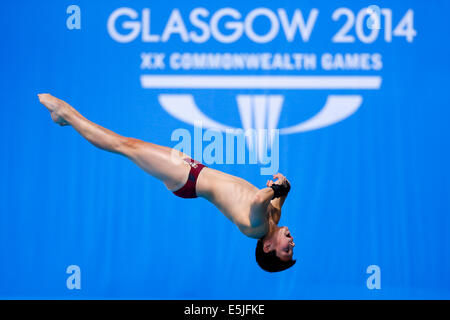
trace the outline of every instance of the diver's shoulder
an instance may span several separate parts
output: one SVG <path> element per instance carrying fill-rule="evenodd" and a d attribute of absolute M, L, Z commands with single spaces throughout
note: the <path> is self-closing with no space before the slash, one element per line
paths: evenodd
<path fill-rule="evenodd" d="M 260 239 L 264 237 L 267 233 L 269 229 L 269 224 L 265 222 L 258 226 L 241 225 L 237 225 L 239 229 L 242 233 L 248 237 L 255 239 Z"/>

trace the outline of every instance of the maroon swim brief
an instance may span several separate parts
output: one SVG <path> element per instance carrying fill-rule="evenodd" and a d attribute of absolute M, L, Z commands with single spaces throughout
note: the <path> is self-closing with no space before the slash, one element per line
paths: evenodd
<path fill-rule="evenodd" d="M 196 190 L 196 183 L 199 175 L 201 171 L 205 166 L 199 162 L 190 158 L 185 158 L 184 161 L 188 163 L 191 167 L 187 181 L 184 186 L 180 189 L 179 190 L 172 192 L 176 195 L 182 198 L 195 198 L 197 197 Z"/>

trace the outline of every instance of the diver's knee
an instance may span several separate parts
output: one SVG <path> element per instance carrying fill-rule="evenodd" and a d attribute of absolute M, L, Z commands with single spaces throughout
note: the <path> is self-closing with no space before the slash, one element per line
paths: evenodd
<path fill-rule="evenodd" d="M 132 156 L 139 152 L 139 150 L 141 147 L 143 143 L 143 141 L 139 140 L 140 139 L 125 137 L 121 137 L 119 142 L 118 143 L 118 152 L 124 155 L 128 156 Z"/>

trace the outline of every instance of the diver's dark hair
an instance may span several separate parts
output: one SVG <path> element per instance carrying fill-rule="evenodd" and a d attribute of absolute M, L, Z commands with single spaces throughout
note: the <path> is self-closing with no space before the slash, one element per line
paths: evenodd
<path fill-rule="evenodd" d="M 293 266 L 296 262 L 296 260 L 282 261 L 276 254 L 275 250 L 265 253 L 263 249 L 263 238 L 258 240 L 255 252 L 256 260 L 259 266 L 264 270 L 268 272 L 277 272 L 285 270 Z"/>

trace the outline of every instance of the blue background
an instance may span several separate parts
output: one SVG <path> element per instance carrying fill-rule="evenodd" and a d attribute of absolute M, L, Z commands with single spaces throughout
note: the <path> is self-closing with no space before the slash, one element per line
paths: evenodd
<path fill-rule="evenodd" d="M 109 16 L 118 7 L 128 6 L 138 11 L 145 7 L 152 8 L 152 32 L 160 34 L 173 8 L 179 8 L 189 29 L 188 14 L 194 7 L 205 6 L 211 13 L 226 6 L 236 8 L 244 15 L 262 4 L 258 1 L 197 1 L 188 5 L 183 1 L 62 1 L 19 1 L 2 3 L 0 14 L 2 41 L 1 60 L 0 178 L 0 298 L 204 299 L 413 299 L 450 298 L 450 253 L 449 112 L 448 76 L 450 67 L 448 1 L 333 1 L 267 1 L 263 5 L 274 10 L 283 6 L 290 15 L 295 7 L 306 13 L 313 7 L 320 10 L 310 41 L 288 43 L 282 33 L 269 44 L 254 44 L 245 37 L 232 44 L 222 44 L 212 39 L 203 44 L 184 43 L 175 35 L 166 43 L 143 43 L 138 39 L 128 44 L 117 43 L 107 34 L 106 23 Z M 351 72 L 298 71 L 289 74 L 380 75 L 383 79 L 380 90 L 358 92 L 364 99 L 361 108 L 348 119 L 323 129 L 280 137 L 280 170 L 292 182 L 292 189 L 284 208 L 281 224 L 289 226 L 295 239 L 296 266 L 280 274 L 269 274 L 259 269 L 254 258 L 255 240 L 246 237 L 206 200 L 183 200 L 172 195 L 162 185 L 125 158 L 98 150 L 82 139 L 72 128 L 55 126 L 44 107 L 39 104 L 36 93 L 48 92 L 69 102 L 89 119 L 121 134 L 173 147 L 170 135 L 175 128 L 194 129 L 167 114 L 158 103 L 157 96 L 164 91 L 143 89 L 140 84 L 140 52 L 206 52 L 308 52 L 320 55 L 325 52 L 377 52 L 383 54 L 383 70 Z M 383 29 L 375 43 L 333 44 L 330 39 L 344 23 L 331 20 L 332 12 L 342 5 L 355 12 L 372 4 L 393 9 L 394 27 L 409 8 L 414 10 L 414 26 L 418 33 L 411 44 L 396 36 L 390 44 L 383 40 Z M 315 114 L 334 90 L 302 92 L 277 90 L 286 97 L 278 127 L 293 125 Z M 235 91 L 179 91 L 194 94 L 203 111 L 217 121 L 240 127 Z M 256 165 L 212 165 L 217 169 L 242 177 L 262 188 L 267 179 Z M 71 3 L 81 7 L 81 30 L 68 30 L 66 9 Z M 66 268 L 73 263 L 81 268 L 81 290 L 68 290 Z M 381 267 L 381 290 L 368 290 L 366 268 L 373 264 Z"/>

